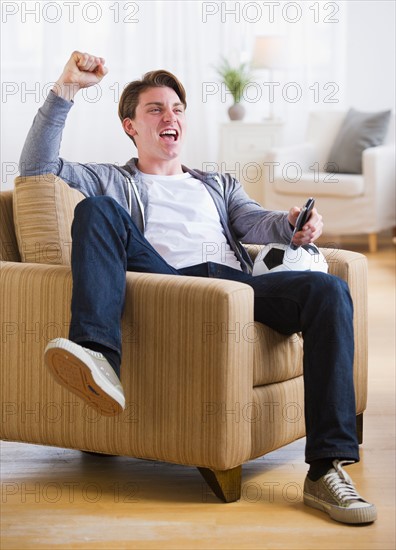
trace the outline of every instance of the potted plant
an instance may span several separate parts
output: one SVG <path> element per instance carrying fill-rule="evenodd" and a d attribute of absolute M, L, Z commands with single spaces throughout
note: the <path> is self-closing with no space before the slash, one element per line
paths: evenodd
<path fill-rule="evenodd" d="M 251 75 L 248 67 L 246 63 L 242 63 L 236 67 L 232 67 L 226 59 L 223 59 L 221 65 L 216 68 L 218 74 L 232 95 L 234 103 L 228 110 L 228 113 L 231 120 L 242 120 L 246 112 L 244 106 L 240 103 L 242 99 L 245 86 L 251 81 Z"/>

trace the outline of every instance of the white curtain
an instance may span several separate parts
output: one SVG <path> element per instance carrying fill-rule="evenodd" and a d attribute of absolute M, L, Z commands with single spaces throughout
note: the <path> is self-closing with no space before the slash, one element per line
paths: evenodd
<path fill-rule="evenodd" d="M 186 87 L 188 106 L 187 112 L 189 133 L 182 162 L 192 167 L 202 167 L 205 163 L 218 161 L 219 123 L 227 121 L 227 109 L 232 102 L 220 84 L 214 67 L 224 57 L 235 63 L 250 60 L 255 35 L 272 34 L 283 35 L 288 52 L 288 64 L 280 70 L 273 73 L 273 79 L 281 83 L 276 88 L 274 110 L 286 123 L 286 140 L 293 141 L 302 138 L 307 111 L 312 108 L 339 108 L 343 101 L 346 8 L 343 2 L 256 2 L 252 1 L 218 2 L 172 0 L 128 1 L 45 1 L 2 2 L 2 121 L 2 182 L 4 187 L 11 187 L 16 174 L 19 155 L 34 115 L 74 49 L 105 57 L 109 72 L 100 85 L 78 94 L 64 132 L 61 153 L 65 159 L 86 162 L 109 162 L 121 164 L 136 154 L 131 141 L 124 134 L 117 116 L 117 102 L 124 85 L 149 70 L 164 68 L 176 74 Z M 254 78 L 255 87 L 262 92 L 260 98 L 246 98 L 246 120 L 258 121 L 268 113 L 268 88 L 264 84 L 269 74 L 256 72 Z M 295 93 L 302 96 L 295 102 Z"/>

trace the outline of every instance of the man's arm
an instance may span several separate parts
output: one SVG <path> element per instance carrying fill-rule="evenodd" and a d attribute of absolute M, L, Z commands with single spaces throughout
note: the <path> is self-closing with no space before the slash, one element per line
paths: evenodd
<path fill-rule="evenodd" d="M 262 244 L 272 242 L 289 244 L 296 221 L 301 208 L 294 206 L 288 212 L 267 210 L 263 208 L 248 196 L 239 182 L 227 174 L 231 190 L 228 203 L 228 212 L 231 224 L 239 240 L 247 244 Z M 323 226 L 322 217 L 314 207 L 309 219 L 301 231 L 297 232 L 293 238 L 293 243 L 299 246 L 315 241 L 321 235 Z"/>
<path fill-rule="evenodd" d="M 83 165 L 67 162 L 59 158 L 59 153 L 63 129 L 68 114 L 73 104 L 73 98 L 79 90 L 99 83 L 108 71 L 104 64 L 104 59 L 75 51 L 71 56 L 45 102 L 36 115 L 22 150 L 19 169 L 22 176 L 36 175 L 50 172 L 60 176 L 71 185 L 78 188 L 78 180 L 83 179 L 86 184 L 96 185 L 95 176 L 91 170 L 87 171 Z"/>

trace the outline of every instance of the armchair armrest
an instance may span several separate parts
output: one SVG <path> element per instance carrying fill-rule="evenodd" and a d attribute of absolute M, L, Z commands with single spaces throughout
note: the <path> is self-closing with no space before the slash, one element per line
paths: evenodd
<path fill-rule="evenodd" d="M 123 318 L 123 347 L 122 378 L 127 404 L 125 412 L 116 418 L 99 416 L 54 381 L 43 364 L 43 352 L 48 341 L 57 336 L 67 337 L 70 320 L 71 274 L 68 266 L 2 262 L 0 287 L 2 340 L 1 362 L 2 370 L 1 399 L 8 407 L 1 430 L 3 438 L 154 459 L 224 470 L 237 466 L 251 457 L 251 425 L 242 419 L 242 407 L 252 400 L 253 374 L 253 344 L 243 335 L 253 320 L 253 290 L 248 286 L 234 281 L 137 273 L 127 273 L 126 303 Z"/>
<path fill-rule="evenodd" d="M 172 462 L 207 466 L 222 470 L 232 468 L 250 457 L 251 426 L 242 419 L 242 407 L 252 401 L 253 375 L 253 346 L 243 334 L 253 322 L 253 291 L 249 286 L 233 281 L 179 276 L 127 273 L 127 296 L 124 317 L 124 334 L 132 334 L 132 341 L 124 347 L 122 378 L 133 402 L 138 401 L 144 423 L 141 427 L 141 434 L 150 455 Z M 132 332 L 127 325 L 132 322 Z"/>
<path fill-rule="evenodd" d="M 368 338 L 368 320 L 367 299 L 368 295 L 367 284 L 367 260 L 365 256 L 359 253 L 338 249 L 332 249 L 320 248 L 326 259 L 329 266 L 329 273 L 339 277 L 348 283 L 349 288 L 354 306 L 354 333 L 355 345 L 354 368 L 354 378 L 356 398 L 356 405 L 358 414 L 365 410 L 367 403 L 368 363 L 368 350 L 367 346 Z"/>

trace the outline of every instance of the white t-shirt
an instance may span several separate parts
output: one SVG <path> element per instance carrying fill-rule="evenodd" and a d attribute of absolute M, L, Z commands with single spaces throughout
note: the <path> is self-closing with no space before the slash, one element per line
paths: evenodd
<path fill-rule="evenodd" d="M 177 269 L 206 262 L 213 262 L 227 265 L 241 271 L 241 265 L 226 239 L 214 201 L 202 182 L 187 173 L 168 176 L 163 176 L 143 174 L 143 181 L 147 187 L 149 200 L 145 232 L 145 237 L 163 258 L 171 265 Z"/>

